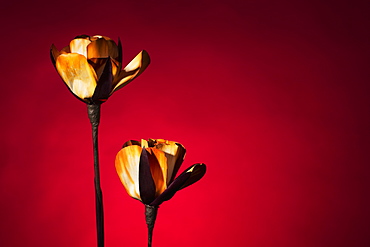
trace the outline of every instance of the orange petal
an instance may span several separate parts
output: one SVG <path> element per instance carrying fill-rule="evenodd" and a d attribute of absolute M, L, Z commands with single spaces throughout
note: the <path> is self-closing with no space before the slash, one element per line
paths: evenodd
<path fill-rule="evenodd" d="M 105 58 L 110 57 L 116 59 L 118 58 L 118 48 L 114 41 L 112 40 L 107 40 L 103 38 L 100 38 L 90 43 L 87 47 L 87 57 L 88 59 L 95 58 Z"/>
<path fill-rule="evenodd" d="M 86 57 L 87 59 L 87 47 L 91 42 L 89 39 L 79 38 L 75 39 L 73 39 L 70 43 L 70 49 L 71 53 L 75 53 L 80 54 Z"/>
<path fill-rule="evenodd" d="M 167 159 L 164 153 L 161 151 L 157 149 L 153 148 L 147 148 L 148 152 L 148 157 L 149 159 L 152 176 L 156 186 L 156 196 L 160 195 L 167 187 L 166 180 L 167 182 Z"/>
<path fill-rule="evenodd" d="M 95 36 L 91 36 L 90 39 L 90 40 L 94 41 L 93 40 L 101 39 L 102 38 L 106 40 L 111 40 L 109 37 L 100 35 L 93 35 Z"/>
<path fill-rule="evenodd" d="M 56 60 L 59 55 L 60 55 L 60 53 L 57 49 L 53 43 L 50 49 L 50 54 L 52 61 L 55 67 Z"/>
<path fill-rule="evenodd" d="M 144 148 L 148 148 L 149 147 L 148 142 L 147 140 L 143 139 L 141 139 L 141 147 Z"/>
<path fill-rule="evenodd" d="M 147 67 L 150 63 L 150 58 L 148 53 L 144 50 L 143 50 L 121 71 L 115 82 L 117 83 L 114 88 L 112 92 L 112 93 L 117 90 L 128 84 L 130 82 L 136 77 L 140 75 Z"/>
<path fill-rule="evenodd" d="M 116 59 L 112 58 L 111 60 L 112 66 L 112 74 L 114 78 L 115 81 L 115 78 L 119 76 L 119 73 L 121 69 L 121 65 Z"/>
<path fill-rule="evenodd" d="M 56 67 L 58 72 L 64 81 L 73 93 L 77 96 L 82 99 L 91 98 L 94 93 L 96 86 L 96 76 L 95 72 L 92 67 L 88 63 L 85 57 L 79 54 L 68 53 L 66 54 L 62 54 L 57 58 L 56 63 Z"/>
<path fill-rule="evenodd" d="M 107 58 L 92 58 L 94 59 L 89 59 L 88 62 L 92 67 L 94 70 L 96 74 L 98 79 L 99 79 L 105 67 L 107 60 Z"/>
<path fill-rule="evenodd" d="M 60 51 L 62 53 L 60 54 L 71 53 L 69 45 L 65 47 Z"/>
<path fill-rule="evenodd" d="M 128 146 L 124 148 L 119 151 L 116 157 L 115 164 L 116 170 L 118 175 L 128 194 L 132 197 L 140 200 L 139 179 L 139 167 L 140 157 L 142 149 L 141 147 L 136 145 L 131 145 L 133 146 Z"/>
<path fill-rule="evenodd" d="M 177 166 L 175 170 L 176 161 L 180 158 L 181 160 L 180 166 L 182 162 L 185 154 L 182 154 L 179 149 L 181 149 L 185 151 L 185 148 L 180 144 L 173 141 L 169 141 L 161 139 L 156 139 L 155 145 L 154 145 L 156 149 L 158 149 L 164 152 L 167 159 L 168 172 L 167 173 L 167 182 L 166 180 L 167 186 L 171 181 L 170 181 L 174 174 L 173 173 L 178 171 L 179 167 L 178 168 Z"/>

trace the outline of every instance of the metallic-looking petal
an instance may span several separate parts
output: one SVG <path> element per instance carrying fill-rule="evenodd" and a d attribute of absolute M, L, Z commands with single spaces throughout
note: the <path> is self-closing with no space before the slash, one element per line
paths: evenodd
<path fill-rule="evenodd" d="M 95 36 L 91 36 L 90 39 L 93 40 L 100 39 L 111 40 L 109 37 L 100 35 L 93 35 Z"/>
<path fill-rule="evenodd" d="M 124 143 L 122 148 L 126 147 L 127 146 L 136 145 L 141 146 L 141 143 L 139 141 L 135 140 L 130 140 Z"/>
<path fill-rule="evenodd" d="M 144 50 L 143 50 L 121 71 L 118 78 L 117 79 L 118 83 L 114 86 L 113 92 L 118 90 L 129 83 L 130 82 L 136 77 L 140 75 L 147 67 L 150 63 L 150 58 L 148 53 Z"/>
<path fill-rule="evenodd" d="M 112 83 L 113 79 L 112 72 L 112 65 L 110 57 L 106 60 L 106 64 L 102 73 L 98 80 L 96 88 L 92 98 L 93 101 L 98 101 L 103 102 L 107 100 L 109 96 L 112 89 Z"/>
<path fill-rule="evenodd" d="M 122 50 L 122 45 L 119 37 L 118 40 L 118 44 L 117 42 L 118 52 L 118 56 L 116 60 L 118 61 L 121 66 L 122 63 L 122 57 L 123 59 Z M 121 68 L 120 69 L 121 71 Z"/>
<path fill-rule="evenodd" d="M 157 139 L 155 143 L 155 148 L 156 148 L 162 151 L 166 154 L 168 167 L 167 180 L 166 182 L 168 186 L 173 180 L 172 178 L 174 178 L 183 161 L 186 152 L 184 147 L 180 144 L 173 141 L 169 141 L 161 139 Z"/>
<path fill-rule="evenodd" d="M 156 196 L 160 195 L 167 187 L 166 180 L 167 182 L 167 159 L 164 153 L 161 151 L 157 149 L 153 148 L 148 148 L 146 149 L 151 152 L 149 152 L 148 156 L 150 163 L 151 173 L 152 171 L 152 176 L 156 186 Z"/>
<path fill-rule="evenodd" d="M 168 180 L 169 180 L 169 184 L 173 182 L 175 178 L 177 173 L 181 166 L 184 160 L 186 154 L 186 150 L 182 144 L 178 143 L 175 144 L 179 147 L 178 148 L 176 156 L 176 161 L 173 168 L 172 175 Z"/>
<path fill-rule="evenodd" d="M 144 148 L 148 148 L 149 147 L 148 142 L 147 140 L 143 139 L 141 139 L 140 144 L 141 142 L 141 147 Z"/>
<path fill-rule="evenodd" d="M 53 43 L 50 49 L 50 54 L 53 65 L 55 66 L 56 61 L 57 57 L 61 54 L 60 53 L 57 49 Z"/>
<path fill-rule="evenodd" d="M 140 157 L 139 170 L 139 185 L 140 195 L 142 202 L 146 205 L 148 205 L 155 199 L 156 195 L 156 185 L 154 179 L 152 175 L 152 162 L 150 157 L 150 153 L 145 150 L 147 149 L 142 149 L 142 152 Z"/>
<path fill-rule="evenodd" d="M 78 39 L 73 39 L 70 43 L 70 49 L 71 53 L 75 53 L 80 54 L 86 57 L 87 59 L 87 46 L 92 42 L 88 39 L 80 38 L 76 38 Z"/>
<path fill-rule="evenodd" d="M 132 197 L 141 200 L 140 196 L 139 183 L 139 165 L 142 148 L 136 145 L 131 145 L 133 146 L 128 146 L 124 148 L 119 151 L 116 157 L 115 164 L 116 170 L 118 175 L 128 194 Z"/>
<path fill-rule="evenodd" d="M 191 185 L 199 180 L 205 175 L 206 171 L 206 165 L 202 163 L 197 163 L 199 164 L 196 164 L 184 171 L 182 174 L 186 173 L 190 173 L 191 174 L 189 178 L 181 187 L 180 189 L 182 189 L 186 187 Z"/>
<path fill-rule="evenodd" d="M 69 53 L 65 54 L 62 54 L 57 58 L 56 63 L 56 67 L 58 72 L 63 80 L 74 94 L 78 97 L 82 99 L 91 98 L 94 92 L 96 85 L 96 75 L 93 69 L 88 63 L 85 57 L 79 54 Z"/>
<path fill-rule="evenodd" d="M 187 169 L 176 178 L 161 195 L 158 196 L 150 205 L 154 206 L 158 206 L 165 201 L 169 200 L 170 199 L 174 196 L 176 192 L 194 183 L 203 177 L 206 171 L 206 166 L 203 164 L 195 164 Z"/>
<path fill-rule="evenodd" d="M 117 78 L 121 69 L 121 65 L 113 58 L 111 58 L 112 68 L 112 74 L 114 78 L 113 80 L 116 81 L 116 76 Z"/>
<path fill-rule="evenodd" d="M 101 76 L 106 65 L 108 59 L 106 58 L 92 58 L 94 59 L 89 59 L 88 62 L 93 68 L 95 71 L 98 79 Z"/>
<path fill-rule="evenodd" d="M 69 45 L 65 47 L 59 52 L 62 54 L 71 53 Z"/>
<path fill-rule="evenodd" d="M 112 70 L 111 72 L 113 77 L 113 81 L 117 80 L 114 78 L 117 76 L 119 68 L 118 62 L 115 60 L 109 57 L 108 58 L 94 58 L 88 59 L 89 64 L 93 67 L 97 75 L 97 78 L 100 78 L 105 67 L 108 59 L 109 58 L 111 63 Z"/>
<path fill-rule="evenodd" d="M 95 58 L 105 58 L 110 57 L 116 59 L 118 58 L 119 54 L 118 48 L 116 44 L 113 40 L 107 40 L 103 38 L 100 38 L 96 40 L 91 42 L 87 47 L 87 57 L 88 59 Z"/>

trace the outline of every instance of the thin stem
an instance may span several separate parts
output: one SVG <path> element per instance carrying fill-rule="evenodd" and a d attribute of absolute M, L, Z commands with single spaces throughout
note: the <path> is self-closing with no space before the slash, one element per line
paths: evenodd
<path fill-rule="evenodd" d="M 100 104 L 93 104 L 91 105 L 87 105 L 88 111 L 88 115 L 91 123 L 92 129 L 93 146 L 94 160 L 94 178 L 95 192 L 96 212 L 96 216 L 97 238 L 97 243 L 98 247 L 104 247 L 104 219 L 103 210 L 102 191 L 100 185 L 99 157 L 98 152 L 98 128 L 100 120 Z"/>
<path fill-rule="evenodd" d="M 148 229 L 148 247 L 152 247 L 152 241 L 153 231 L 157 215 L 158 210 L 158 206 L 155 206 L 145 205 L 145 210 L 146 222 Z"/>

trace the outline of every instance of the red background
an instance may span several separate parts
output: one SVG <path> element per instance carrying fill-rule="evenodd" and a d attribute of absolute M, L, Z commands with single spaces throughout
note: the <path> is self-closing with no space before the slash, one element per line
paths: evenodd
<path fill-rule="evenodd" d="M 125 65 L 142 49 L 147 49 L 153 62 L 138 79 L 116 93 L 103 105 L 100 129 L 100 159 L 105 212 L 106 246 L 146 246 L 146 229 L 142 204 L 127 195 L 114 170 L 114 158 L 125 140 L 145 138 L 164 138 L 182 143 L 188 150 L 183 169 L 197 162 L 204 162 L 209 167 L 206 176 L 199 182 L 177 194 L 160 208 L 154 235 L 154 246 L 168 247 L 243 246 L 257 247 L 278 246 L 287 247 L 370 246 L 369 183 L 369 57 L 369 1 L 274 1 L 270 0 L 186 1 L 82 1 L 68 0 L 27 2 L 9 1 L 2 3 L 0 19 L 2 24 L 1 94 L 0 219 L 0 245 L 12 247 L 53 247 L 96 246 L 93 182 L 93 164 L 91 134 L 85 106 L 70 94 L 52 66 L 49 56 L 49 47 L 53 43 L 60 49 L 78 34 L 100 34 L 122 40 Z"/>

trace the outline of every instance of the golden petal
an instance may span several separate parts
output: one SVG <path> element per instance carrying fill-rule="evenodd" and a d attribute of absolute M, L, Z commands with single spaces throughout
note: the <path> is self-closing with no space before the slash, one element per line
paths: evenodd
<path fill-rule="evenodd" d="M 107 58 L 93 58 L 88 60 L 89 64 L 91 65 L 94 70 L 96 74 L 98 79 L 99 79 L 105 67 L 107 60 Z"/>
<path fill-rule="evenodd" d="M 80 54 L 86 57 L 87 59 L 87 47 L 91 42 L 89 39 L 79 38 L 75 39 L 73 39 L 70 43 L 70 49 L 71 53 L 75 53 Z"/>
<path fill-rule="evenodd" d="M 173 173 L 178 171 L 179 167 L 176 167 L 176 170 L 175 167 L 176 163 L 178 159 L 182 159 L 180 164 L 180 166 L 184 157 L 183 155 L 179 155 L 183 153 L 178 151 L 180 148 L 185 151 L 185 148 L 179 143 L 173 142 L 175 141 L 171 141 L 160 139 L 156 139 L 155 142 L 155 148 L 160 150 L 164 152 L 167 158 L 168 171 L 167 174 L 167 182 L 166 180 L 167 186 L 171 181 L 172 183 L 171 178 L 172 178 L 174 174 Z"/>
<path fill-rule="evenodd" d="M 53 43 L 50 49 L 50 53 L 52 61 L 55 67 L 56 60 L 57 58 L 60 54 L 60 53 L 57 49 Z"/>
<path fill-rule="evenodd" d="M 112 40 L 110 38 L 105 36 L 99 35 L 95 35 L 89 38 L 92 40 L 101 39 L 102 38 L 106 40 Z"/>
<path fill-rule="evenodd" d="M 144 139 L 141 139 L 141 147 L 144 148 L 148 148 L 148 141 Z"/>
<path fill-rule="evenodd" d="M 112 73 L 114 80 L 119 76 L 119 73 L 121 69 L 121 64 L 116 60 L 112 58 L 111 60 L 112 64 Z"/>
<path fill-rule="evenodd" d="M 62 53 L 60 54 L 71 53 L 69 45 L 65 47 L 60 51 Z"/>
<path fill-rule="evenodd" d="M 167 159 L 164 153 L 161 151 L 157 149 L 153 148 L 147 148 L 145 149 L 152 152 L 148 152 L 148 157 L 149 159 L 152 176 L 156 186 L 156 196 L 160 195 L 167 187 L 166 180 L 167 182 Z"/>
<path fill-rule="evenodd" d="M 114 41 L 112 40 L 105 40 L 104 38 L 100 38 L 96 40 L 91 42 L 87 47 L 87 57 L 88 59 L 95 58 L 105 58 L 110 57 L 116 59 L 118 58 L 118 48 Z"/>
<path fill-rule="evenodd" d="M 58 72 L 63 80 L 74 94 L 78 97 L 82 99 L 91 98 L 94 93 L 97 84 L 96 82 L 97 78 L 95 72 L 84 56 L 79 54 L 71 53 L 63 54 L 57 57 L 56 63 L 56 67 Z"/>
<path fill-rule="evenodd" d="M 115 90 L 116 91 L 126 85 L 143 72 L 147 67 L 150 63 L 150 58 L 148 53 L 144 50 L 143 50 L 121 71 L 117 79 L 117 83 L 114 87 L 112 94 Z"/>
<path fill-rule="evenodd" d="M 119 151 L 116 157 L 115 164 L 116 170 L 118 175 L 128 194 L 132 197 L 140 200 L 139 179 L 139 169 L 140 157 L 142 149 L 141 147 L 136 145 L 131 145 L 133 146 L 128 146 L 124 148 Z"/>

